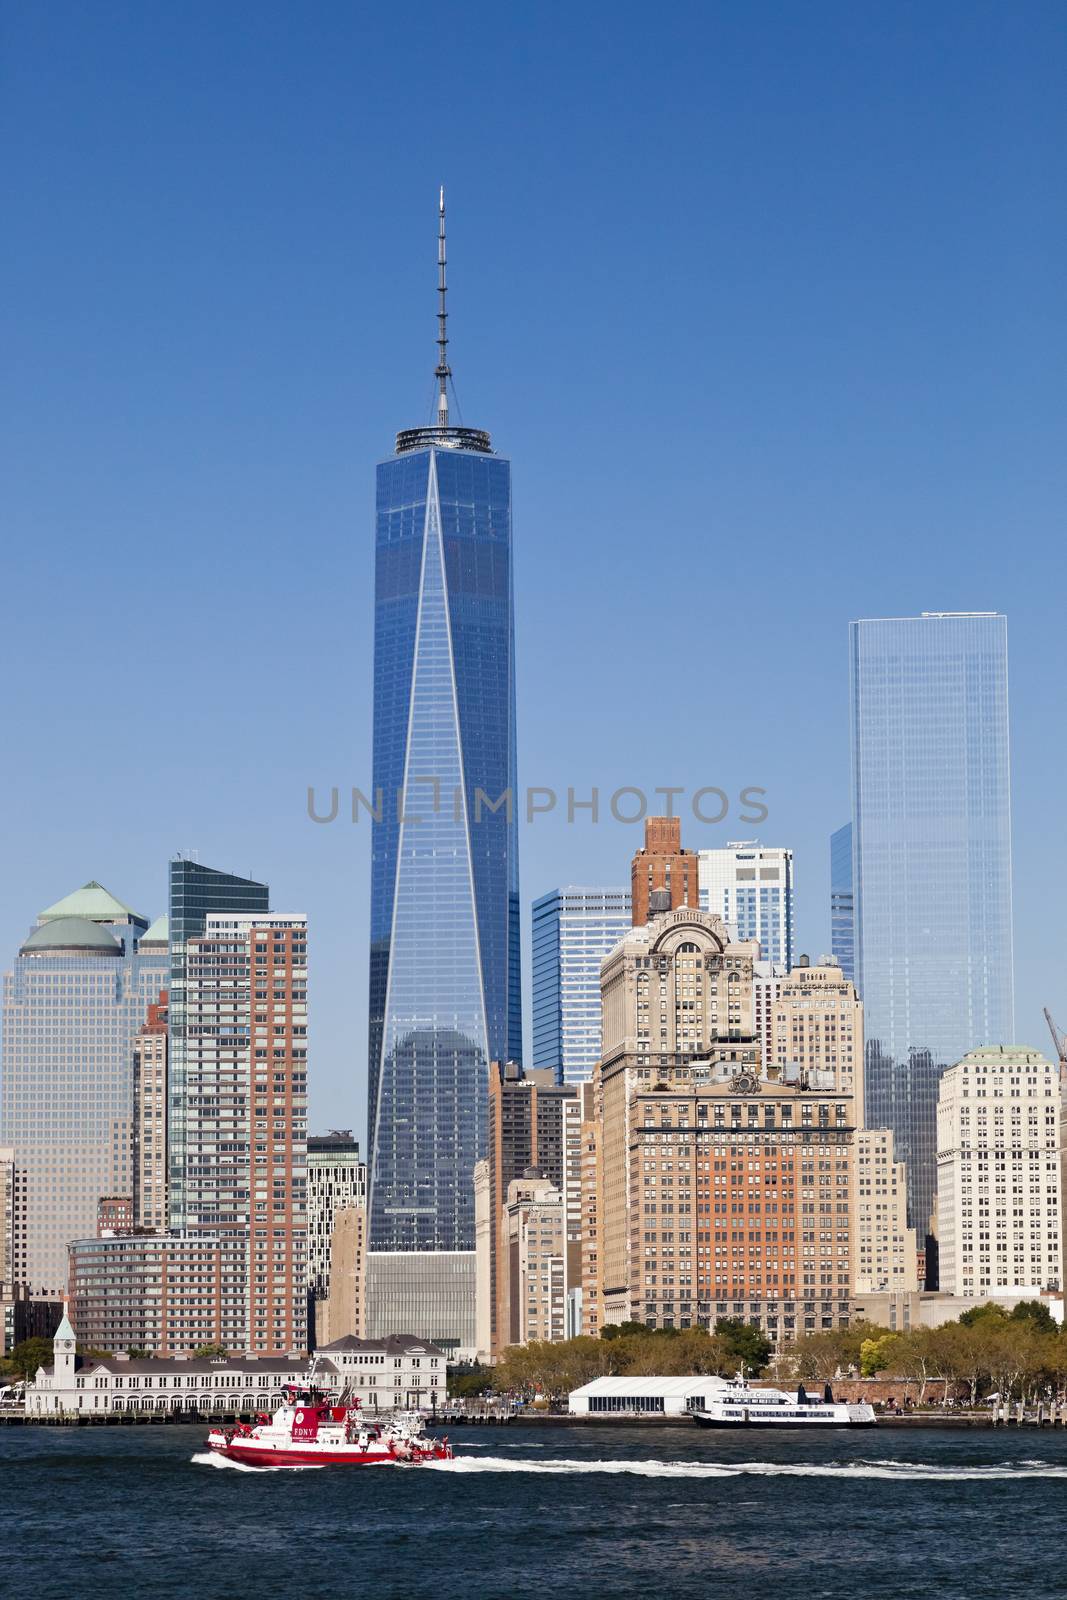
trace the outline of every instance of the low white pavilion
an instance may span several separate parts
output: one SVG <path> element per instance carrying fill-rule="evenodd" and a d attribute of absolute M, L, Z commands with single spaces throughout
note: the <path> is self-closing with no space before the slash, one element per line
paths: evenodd
<path fill-rule="evenodd" d="M 596 1416 L 683 1416 L 693 1409 L 703 1407 L 712 1393 L 724 1386 L 725 1379 L 712 1375 L 668 1376 L 623 1376 L 602 1376 L 571 1392 L 567 1401 L 570 1414 Z"/>

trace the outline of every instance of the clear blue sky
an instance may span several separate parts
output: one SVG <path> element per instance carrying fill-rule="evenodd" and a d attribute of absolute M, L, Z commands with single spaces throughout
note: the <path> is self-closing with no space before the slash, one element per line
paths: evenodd
<path fill-rule="evenodd" d="M 369 785 L 373 471 L 397 428 L 426 420 L 431 397 L 436 186 L 448 185 L 453 365 L 465 421 L 489 429 L 514 468 L 521 783 L 765 786 L 764 841 L 796 849 L 801 949 L 827 946 L 828 833 L 848 817 L 847 624 L 852 616 L 1001 608 L 1010 618 L 1015 794 L 1018 1035 L 1045 1048 L 1041 1004 L 1067 1021 L 1065 956 L 1064 325 L 1067 32 L 1058 3 L 648 5 L 34 4 L 8 0 L 2 47 L 4 436 L 2 947 L 6 961 L 40 908 L 91 876 L 153 915 L 163 908 L 166 858 L 177 849 L 272 882 L 275 906 L 312 917 L 314 1124 L 364 1123 L 368 850 L 367 826 L 315 827 L 305 819 L 305 786 Z M 522 832 L 524 932 L 531 898 L 560 882 L 625 882 L 637 829 L 544 821 Z M 737 836 L 730 824 L 685 830 L 693 847 Z"/>

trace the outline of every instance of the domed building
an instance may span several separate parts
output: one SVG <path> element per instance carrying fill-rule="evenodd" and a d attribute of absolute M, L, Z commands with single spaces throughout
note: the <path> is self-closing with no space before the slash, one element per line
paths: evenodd
<path fill-rule="evenodd" d="M 66 1291 L 69 1241 L 96 1232 L 99 1198 L 131 1194 L 132 1051 L 135 1037 L 168 978 L 166 934 L 93 879 L 42 910 L 3 980 L 3 1071 L 0 1112 L 5 1144 L 11 1146 L 26 1200 L 15 1241 L 14 1279 L 36 1295 Z"/>

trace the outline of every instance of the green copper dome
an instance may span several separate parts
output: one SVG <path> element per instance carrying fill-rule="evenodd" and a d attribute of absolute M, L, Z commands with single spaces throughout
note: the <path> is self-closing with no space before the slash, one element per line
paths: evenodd
<path fill-rule="evenodd" d="M 21 948 L 20 953 L 66 952 L 93 953 L 112 956 L 122 956 L 122 946 L 105 927 L 81 917 L 65 916 L 46 922 L 32 932 Z"/>
<path fill-rule="evenodd" d="M 45 922 L 60 918 L 78 917 L 95 922 L 124 922 L 132 917 L 144 921 L 133 910 L 115 897 L 94 879 L 39 913 L 39 921 Z"/>

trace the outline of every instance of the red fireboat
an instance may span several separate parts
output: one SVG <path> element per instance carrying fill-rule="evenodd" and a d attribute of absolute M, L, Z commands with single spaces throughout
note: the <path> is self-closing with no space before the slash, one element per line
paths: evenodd
<path fill-rule="evenodd" d="M 255 1424 L 242 1423 L 209 1432 L 208 1449 L 229 1459 L 247 1465 L 272 1467 L 309 1465 L 408 1466 L 451 1460 L 454 1454 L 447 1438 L 436 1439 L 426 1435 L 419 1415 L 399 1412 L 373 1421 L 362 1413 L 359 1401 L 312 1385 L 285 1385 L 283 1404 L 271 1415 L 261 1413 Z"/>

